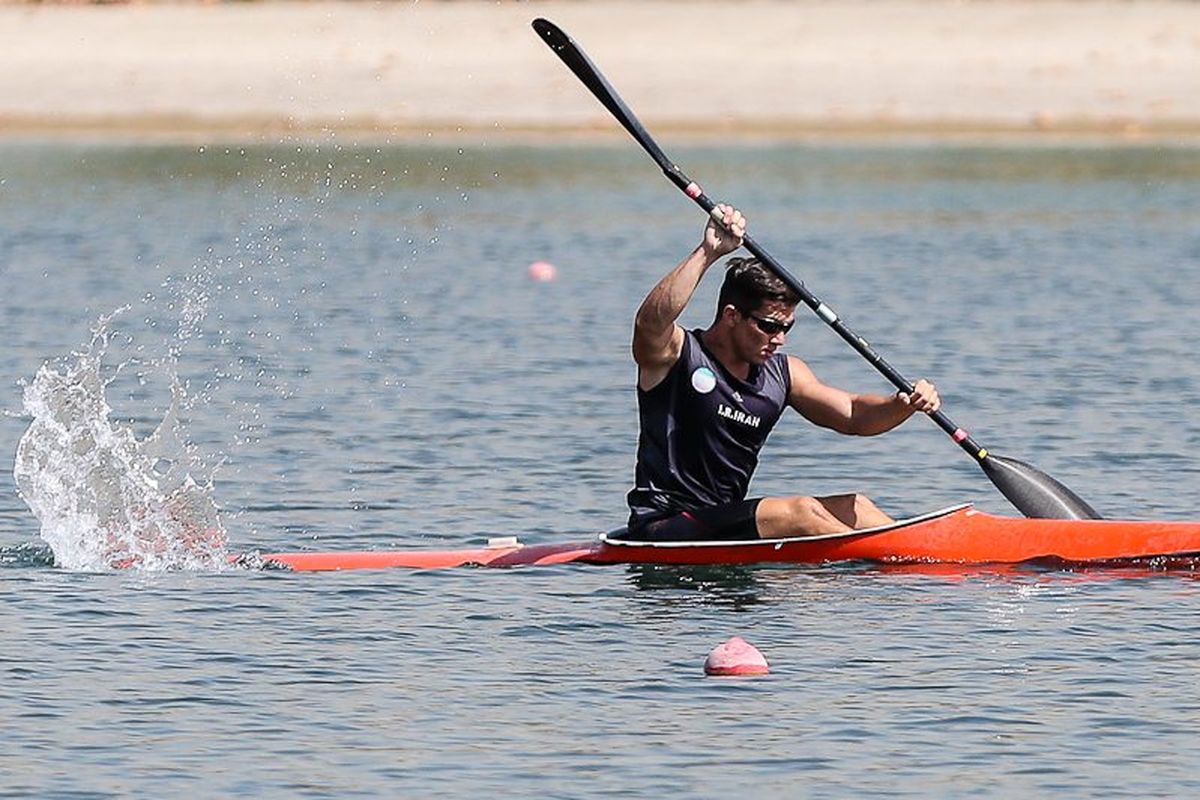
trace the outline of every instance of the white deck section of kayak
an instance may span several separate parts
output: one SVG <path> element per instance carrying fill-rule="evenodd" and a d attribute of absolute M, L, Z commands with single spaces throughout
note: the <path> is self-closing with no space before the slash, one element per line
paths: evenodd
<path fill-rule="evenodd" d="M 676 541 L 660 542 L 614 538 L 611 533 L 600 533 L 600 541 L 609 546 L 664 548 L 662 549 L 746 546 L 762 547 L 769 544 L 777 549 L 790 543 L 824 541 L 850 538 L 879 533 L 902 528 L 954 514 L 960 510 L 973 508 L 973 503 L 961 503 L 881 526 L 827 534 L 770 539 Z"/>

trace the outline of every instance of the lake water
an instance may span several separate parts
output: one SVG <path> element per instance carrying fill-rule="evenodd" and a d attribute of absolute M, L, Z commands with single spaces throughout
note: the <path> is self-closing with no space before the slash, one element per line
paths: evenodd
<path fill-rule="evenodd" d="M 757 797 L 876 795 L 1188 795 L 1196 793 L 1200 590 L 1190 572 L 890 568 L 862 565 L 721 569 L 587 567 L 304 575 L 252 570 L 71 569 L 52 554 L 12 478 L 16 450 L 30 423 L 21 394 L 44 363 L 64 372 L 78 363 L 99 319 L 114 313 L 101 375 L 112 428 L 145 440 L 168 412 L 177 378 L 179 433 L 202 494 L 218 506 L 231 551 L 463 546 L 499 534 L 535 542 L 587 535 L 622 523 L 637 433 L 628 334 L 640 297 L 697 242 L 704 219 L 633 146 L 343 146 L 334 141 L 269 147 L 0 143 L 0 408 L 0 595 L 1 796 L 640 796 L 754 791 Z M 1060 479 L 1109 517 L 1196 519 L 1200 479 L 1200 331 L 1200 149 L 1161 147 L 665 145 L 714 197 L 741 205 L 757 238 L 907 376 L 934 379 L 952 418 L 993 451 L 1029 461 Z M 753 490 L 759 494 L 864 491 L 898 516 L 970 500 L 990 512 L 1013 513 L 974 464 L 933 425 L 920 418 L 881 438 L 850 441 L 790 418 L 772 436 Z M 816 319 L 803 313 L 788 345 L 829 382 L 863 392 L 890 388 Z M 769 677 L 743 681 L 702 677 L 706 651 L 736 633 L 759 646 L 773 666 Z M 93 466 L 57 462 L 62 503 L 86 495 Z M 710 275 L 683 321 L 706 325 L 719 280 Z M 557 265 L 557 281 L 532 282 L 526 268 L 540 259 Z"/>

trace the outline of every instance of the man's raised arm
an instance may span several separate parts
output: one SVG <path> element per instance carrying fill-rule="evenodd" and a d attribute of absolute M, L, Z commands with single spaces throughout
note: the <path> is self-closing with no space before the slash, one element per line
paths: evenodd
<path fill-rule="evenodd" d="M 661 381 L 679 357 L 682 348 L 683 330 L 675 323 L 686 307 L 707 269 L 720 258 L 741 246 L 747 222 L 739 210 L 720 203 L 717 207 L 722 216 L 721 223 L 711 218 L 706 226 L 702 243 L 659 282 L 644 299 L 636 315 L 632 347 L 634 360 L 639 366 L 639 386 L 645 390 L 651 389 Z"/>

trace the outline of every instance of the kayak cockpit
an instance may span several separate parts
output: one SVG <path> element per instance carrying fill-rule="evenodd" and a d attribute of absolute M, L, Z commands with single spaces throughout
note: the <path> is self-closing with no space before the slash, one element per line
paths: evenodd
<path fill-rule="evenodd" d="M 777 548 L 794 543 L 808 543 L 851 538 L 882 533 L 887 531 L 904 528 L 955 514 L 974 508 L 972 503 L 961 503 L 913 517 L 895 521 L 886 525 L 835 533 L 806 536 L 765 539 L 708 540 L 659 542 L 637 539 L 627 538 L 628 529 L 624 527 L 600 535 L 600 540 L 607 545 L 626 547 L 684 548 L 705 547 L 753 546 L 772 545 Z"/>

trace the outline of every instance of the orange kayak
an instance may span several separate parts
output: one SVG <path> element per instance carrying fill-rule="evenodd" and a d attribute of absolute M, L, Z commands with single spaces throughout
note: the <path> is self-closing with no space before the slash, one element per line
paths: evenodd
<path fill-rule="evenodd" d="M 1001 517 L 976 510 L 970 505 L 959 505 L 877 528 L 823 536 L 770 540 L 675 543 L 647 543 L 621 540 L 616 533 L 602 535 L 591 541 L 524 545 L 511 538 L 490 541 L 488 546 L 456 550 L 365 551 L 272 553 L 260 556 L 265 563 L 298 571 L 321 571 L 395 568 L 441 568 L 471 565 L 501 567 L 571 563 L 714 565 L 764 563 L 818 563 L 856 560 L 900 564 L 943 563 L 970 564 L 1007 564 L 1041 560 L 1071 563 L 1108 563 L 1129 561 L 1196 559 L 1200 564 L 1200 522 L 1170 522 L 1098 520 L 1056 520 Z"/>

